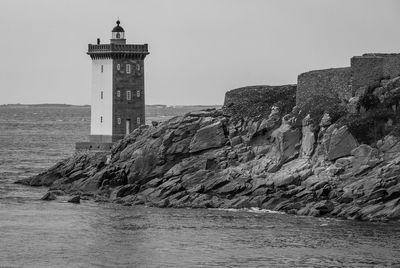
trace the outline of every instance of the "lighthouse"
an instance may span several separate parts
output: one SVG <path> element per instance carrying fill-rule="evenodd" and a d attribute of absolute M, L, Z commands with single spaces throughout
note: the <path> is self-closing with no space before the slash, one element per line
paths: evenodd
<path fill-rule="evenodd" d="M 91 118 L 89 142 L 81 142 L 76 144 L 76 149 L 106 150 L 110 149 L 113 143 L 123 138 L 145 122 L 145 95 L 144 72 L 144 59 L 149 53 L 147 44 L 126 44 L 125 32 L 118 19 L 115 27 L 112 29 L 110 43 L 102 45 L 99 38 L 96 44 L 89 44 L 87 53 L 90 57 L 92 61 L 91 90 Z"/>

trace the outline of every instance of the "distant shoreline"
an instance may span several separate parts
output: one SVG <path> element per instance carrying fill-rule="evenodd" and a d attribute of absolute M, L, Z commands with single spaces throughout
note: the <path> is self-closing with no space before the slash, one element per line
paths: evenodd
<path fill-rule="evenodd" d="M 41 104 L 1 104 L 0 107 L 90 107 L 90 105 L 81 105 L 63 104 L 56 104 L 45 103 Z"/>
<path fill-rule="evenodd" d="M 17 103 L 19 104 L 0 104 L 0 107 L 89 107 L 91 106 L 87 104 L 85 105 L 62 104 L 47 103 L 39 104 L 21 104 Z M 152 104 L 150 105 L 146 105 L 146 107 L 153 108 L 157 108 L 161 109 L 166 108 L 173 108 L 192 107 L 197 107 L 206 109 L 207 108 L 219 108 L 223 106 L 219 105 L 174 105 L 156 104 Z"/>

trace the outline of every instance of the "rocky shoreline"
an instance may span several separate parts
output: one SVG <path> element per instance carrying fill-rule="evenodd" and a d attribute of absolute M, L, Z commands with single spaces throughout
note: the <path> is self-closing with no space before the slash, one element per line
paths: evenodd
<path fill-rule="evenodd" d="M 283 94 L 274 95 L 276 89 L 268 87 L 258 89 L 260 103 L 227 101 L 221 110 L 214 109 L 192 112 L 157 125 L 140 127 L 113 146 L 112 152 L 78 152 L 39 175 L 16 182 L 24 185 L 49 187 L 49 192 L 62 193 L 79 196 L 83 199 L 90 197 L 98 201 L 109 201 L 128 206 L 137 205 L 183 208 L 248 208 L 255 207 L 300 215 L 333 217 L 362 220 L 383 221 L 400 219 L 400 139 L 394 135 L 386 135 L 374 144 L 363 144 L 351 133 L 350 128 L 325 110 L 317 117 L 313 117 L 316 111 L 305 111 L 305 108 L 295 106 L 295 85 L 277 89 Z M 247 107 L 256 114 L 242 115 L 240 107 Z"/>

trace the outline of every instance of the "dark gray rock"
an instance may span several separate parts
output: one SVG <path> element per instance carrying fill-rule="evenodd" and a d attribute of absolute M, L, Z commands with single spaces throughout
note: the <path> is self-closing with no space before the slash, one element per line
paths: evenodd
<path fill-rule="evenodd" d="M 55 194 L 51 192 L 48 192 L 42 196 L 41 199 L 42 200 L 49 201 L 56 200 L 57 198 Z"/>
<path fill-rule="evenodd" d="M 330 141 L 328 155 L 328 160 L 332 161 L 339 158 L 350 155 L 353 149 L 354 149 L 359 146 L 357 141 L 351 134 L 348 130 L 347 127 L 343 126 L 343 127 L 334 130 L 331 136 Z"/>
<path fill-rule="evenodd" d="M 198 130 L 194 136 L 192 141 L 190 142 L 189 149 L 191 153 L 192 153 L 212 148 L 216 148 L 220 147 L 224 145 L 226 141 L 226 139 L 222 125 L 220 121 L 219 121 L 211 125 L 206 126 Z"/>
<path fill-rule="evenodd" d="M 81 199 L 79 195 L 75 196 L 74 196 L 67 201 L 70 203 L 72 203 L 79 204 Z"/>

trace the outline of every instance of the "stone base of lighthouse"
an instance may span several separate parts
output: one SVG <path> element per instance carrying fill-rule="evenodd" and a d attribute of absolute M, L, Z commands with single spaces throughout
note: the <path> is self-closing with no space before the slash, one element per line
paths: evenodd
<path fill-rule="evenodd" d="M 76 143 L 76 147 L 75 145 L 76 150 L 91 150 L 108 151 L 111 149 L 113 144 L 117 141 L 123 138 L 123 135 L 90 135 L 89 138 L 89 142 L 80 142 Z"/>
<path fill-rule="evenodd" d="M 111 150 L 112 146 L 115 143 L 109 143 L 85 142 L 77 142 L 75 145 L 75 149 L 78 151 L 86 150 L 97 151 L 107 151 Z"/>

